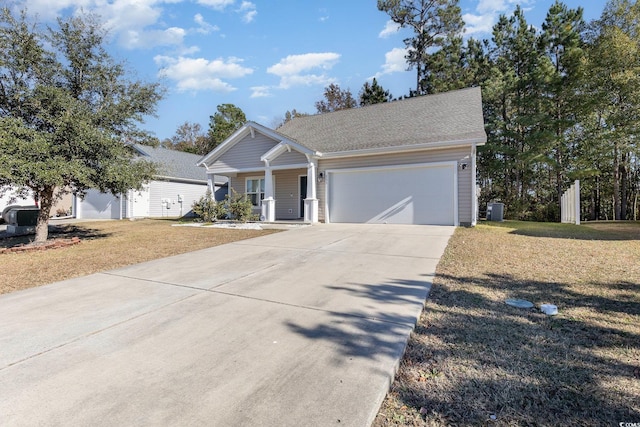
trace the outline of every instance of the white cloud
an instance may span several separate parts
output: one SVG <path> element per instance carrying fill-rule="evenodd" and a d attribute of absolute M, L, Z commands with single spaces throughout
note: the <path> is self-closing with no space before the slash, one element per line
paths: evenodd
<path fill-rule="evenodd" d="M 77 13 L 81 11 L 97 14 L 104 23 L 105 27 L 121 46 L 129 49 L 138 48 L 149 48 L 154 46 L 181 45 L 186 34 L 184 29 L 176 27 L 165 28 L 158 25 L 163 13 L 162 5 L 169 3 L 178 3 L 185 0 L 55 0 L 25 0 L 25 5 L 30 13 L 37 14 L 42 21 L 51 20 L 66 13 Z"/>
<path fill-rule="evenodd" d="M 378 36 L 380 38 L 386 38 L 397 32 L 400 28 L 400 25 L 396 23 L 391 20 L 388 20 L 385 25 L 385 26 Z"/>
<path fill-rule="evenodd" d="M 406 71 L 407 65 L 405 56 L 407 55 L 407 48 L 395 48 L 385 54 L 385 62 L 382 66 L 382 71 L 375 74 L 376 79 L 377 78 L 383 75 L 397 72 L 401 72 Z"/>
<path fill-rule="evenodd" d="M 185 47 L 178 49 L 177 50 L 180 56 L 183 56 L 192 55 L 200 51 L 200 47 L 193 45 L 195 46 Z"/>
<path fill-rule="evenodd" d="M 54 2 L 50 0 L 26 0 L 24 4 L 30 14 L 34 15 L 38 15 L 40 19 L 47 20 L 55 19 L 63 10 L 70 8 L 78 9 L 83 8 L 87 9 L 94 6 L 95 0 L 58 0 Z"/>
<path fill-rule="evenodd" d="M 479 33 L 491 33 L 493 27 L 495 23 L 495 16 L 491 14 L 484 15 L 480 15 L 464 14 L 463 19 L 465 23 L 465 34 L 469 35 Z"/>
<path fill-rule="evenodd" d="M 249 23 L 253 21 L 257 15 L 256 5 L 249 1 L 242 1 L 238 12 L 243 14 L 242 20 L 246 23 Z"/>
<path fill-rule="evenodd" d="M 216 10 L 222 11 L 223 10 L 228 6 L 232 5 L 235 1 L 236 0 L 197 0 L 197 3 L 206 6 L 210 7 Z"/>
<path fill-rule="evenodd" d="M 203 16 L 199 13 L 194 16 L 194 21 L 198 26 L 197 30 L 196 31 L 202 34 L 209 34 L 209 33 L 218 31 L 221 29 L 216 25 L 212 25 L 205 21 Z"/>
<path fill-rule="evenodd" d="M 283 59 L 278 63 L 268 68 L 267 72 L 280 76 L 296 74 L 315 68 L 329 69 L 333 67 L 340 57 L 340 54 L 329 52 L 325 53 L 310 53 L 298 55 L 290 55 Z"/>
<path fill-rule="evenodd" d="M 231 57 L 226 59 L 220 58 L 213 60 L 209 60 L 202 58 L 171 57 L 158 55 L 154 59 L 157 65 L 162 66 L 159 76 L 168 78 L 177 82 L 177 89 L 182 92 L 187 91 L 209 90 L 226 93 L 237 89 L 222 79 L 227 79 L 240 78 L 253 73 L 253 69 L 245 67 L 239 64 L 243 61 L 239 58 Z"/>
<path fill-rule="evenodd" d="M 252 91 L 253 91 L 250 97 L 253 98 L 268 97 L 272 96 L 269 86 L 253 86 L 255 87 L 251 87 Z"/>
<path fill-rule="evenodd" d="M 298 55 L 290 55 L 283 59 L 278 63 L 268 68 L 267 72 L 280 77 L 280 81 L 279 88 L 286 89 L 295 86 L 324 85 L 334 80 L 323 74 L 318 74 L 306 73 L 315 69 L 328 70 L 332 68 L 339 59 L 340 55 L 336 53 L 328 52 L 326 53 L 310 53 Z"/>
<path fill-rule="evenodd" d="M 322 8 L 318 9 L 318 11 L 321 15 L 318 19 L 319 22 L 326 22 L 329 18 L 328 10 L 325 8 Z"/>
<path fill-rule="evenodd" d="M 533 2 L 535 0 L 479 0 L 475 10 L 477 14 L 467 13 L 463 15 L 463 19 L 466 25 L 466 29 L 465 34 L 469 35 L 479 33 L 491 33 L 498 16 L 502 14 L 511 12 L 517 4 L 524 6 Z"/>
<path fill-rule="evenodd" d="M 141 31 L 131 30 L 121 33 L 120 38 L 120 43 L 125 47 L 129 49 L 143 48 L 147 48 L 155 46 L 178 45 L 182 45 L 186 32 L 184 29 L 176 27 L 172 27 L 165 30 L 155 30 Z"/>

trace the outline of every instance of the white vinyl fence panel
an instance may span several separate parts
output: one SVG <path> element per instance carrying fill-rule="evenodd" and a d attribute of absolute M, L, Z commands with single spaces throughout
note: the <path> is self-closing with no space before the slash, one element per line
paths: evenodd
<path fill-rule="evenodd" d="M 570 188 L 563 193 L 561 201 L 561 223 L 570 223 L 578 225 L 580 224 L 580 184 L 578 179 L 571 186 Z"/>

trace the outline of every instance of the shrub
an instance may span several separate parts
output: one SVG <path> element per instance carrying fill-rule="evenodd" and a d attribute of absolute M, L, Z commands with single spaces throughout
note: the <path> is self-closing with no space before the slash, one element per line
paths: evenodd
<path fill-rule="evenodd" d="M 213 197 L 209 188 L 207 192 L 197 201 L 192 204 L 192 209 L 195 214 L 205 222 L 212 222 L 225 217 L 226 213 L 223 203 L 217 203 Z"/>
<path fill-rule="evenodd" d="M 252 212 L 253 204 L 252 206 L 251 200 L 247 198 L 245 194 L 239 194 L 232 189 L 231 190 L 231 195 L 229 194 L 226 195 L 226 209 L 228 213 L 230 218 L 238 221 L 245 222 L 249 220 L 253 217 Z"/>

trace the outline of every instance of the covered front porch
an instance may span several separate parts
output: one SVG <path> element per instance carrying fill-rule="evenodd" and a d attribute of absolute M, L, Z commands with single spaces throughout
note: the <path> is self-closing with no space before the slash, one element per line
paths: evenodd
<path fill-rule="evenodd" d="M 229 177 L 230 188 L 237 194 L 244 194 L 252 202 L 253 212 L 259 216 L 262 221 L 270 222 L 279 221 L 301 221 L 313 223 L 318 221 L 317 180 L 307 178 L 314 175 L 310 175 L 308 168 L 279 169 L 269 169 L 261 171 L 240 173 Z"/>
<path fill-rule="evenodd" d="M 228 176 L 229 180 L 229 194 L 243 194 L 252 202 L 254 214 L 258 215 L 262 221 L 273 222 L 277 220 L 302 220 L 309 223 L 318 222 L 317 174 L 319 153 L 306 147 L 256 123 L 248 122 L 225 141 L 200 161 L 199 165 L 206 167 L 209 180 L 216 175 Z"/>

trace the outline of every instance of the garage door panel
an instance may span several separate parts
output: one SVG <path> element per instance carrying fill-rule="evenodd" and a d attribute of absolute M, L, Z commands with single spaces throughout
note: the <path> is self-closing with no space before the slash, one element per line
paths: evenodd
<path fill-rule="evenodd" d="M 114 196 L 110 193 L 101 193 L 96 190 L 89 190 L 85 195 L 84 199 L 80 200 L 81 206 L 81 217 L 84 219 L 118 219 L 120 215 L 120 202 L 119 198 Z"/>
<path fill-rule="evenodd" d="M 421 165 L 413 167 L 372 169 L 368 168 L 330 172 L 328 194 L 329 218 L 331 222 L 372 223 L 418 224 L 454 225 L 454 197 L 455 169 L 452 165 L 429 166 Z"/>

